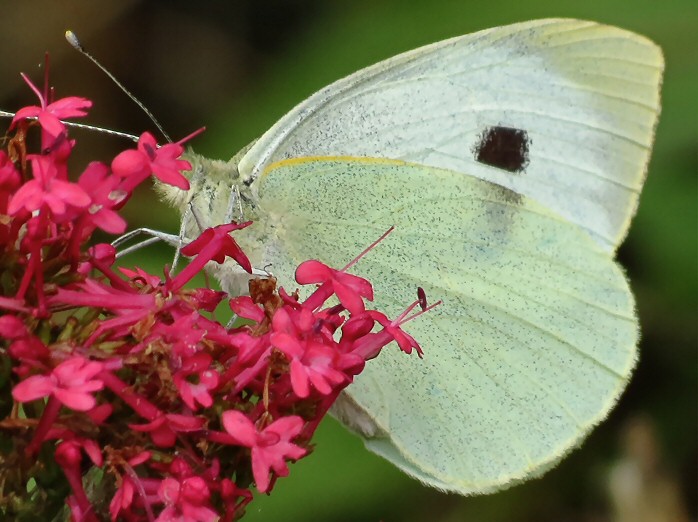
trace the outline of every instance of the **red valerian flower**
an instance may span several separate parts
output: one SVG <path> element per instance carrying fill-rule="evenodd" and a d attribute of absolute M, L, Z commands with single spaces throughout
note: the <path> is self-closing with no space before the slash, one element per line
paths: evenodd
<path fill-rule="evenodd" d="M 85 342 L 89 345 L 97 337 L 105 331 L 112 331 L 114 335 L 129 331 L 133 326 L 154 313 L 157 309 L 158 303 L 156 297 L 153 293 L 138 293 L 135 289 L 122 287 L 118 289 L 113 286 L 108 286 L 94 280 L 87 279 L 82 283 L 74 286 L 76 290 L 68 290 L 60 287 L 55 294 L 48 299 L 50 305 L 63 304 L 75 306 L 85 306 L 102 307 L 113 311 L 113 316 L 101 322 L 90 338 Z"/>
<path fill-rule="evenodd" d="M 204 425 L 205 419 L 191 415 L 175 414 L 167 414 L 156 417 L 153 421 L 143 425 L 130 424 L 129 427 L 135 431 L 148 432 L 154 444 L 160 447 L 172 447 L 175 443 L 177 437 L 177 433 L 184 432 L 183 433 L 200 430 Z"/>
<path fill-rule="evenodd" d="M 213 312 L 221 301 L 229 295 L 223 291 L 219 291 L 207 288 L 199 288 L 194 290 L 193 299 L 196 301 L 198 310 L 209 312 Z"/>
<path fill-rule="evenodd" d="M 234 313 L 240 317 L 254 321 L 258 323 L 262 322 L 265 317 L 264 311 L 248 296 L 240 296 L 229 299 L 229 306 Z"/>
<path fill-rule="evenodd" d="M 196 311 L 185 316 L 177 317 L 170 325 L 158 321 L 153 325 L 150 336 L 143 341 L 147 345 L 150 338 L 159 338 L 171 345 L 171 361 L 175 364 L 183 359 L 187 360 L 200 353 L 201 348 L 199 344 L 205 337 L 207 333 L 206 329 L 202 327 L 203 318 Z M 211 360 L 196 358 L 182 365 L 182 369 L 186 366 L 185 375 L 198 372 L 205 366 L 210 365 Z"/>
<path fill-rule="evenodd" d="M 383 326 L 385 332 L 396 341 L 401 350 L 407 354 L 411 354 L 414 347 L 421 358 L 423 353 L 421 348 L 414 338 L 402 330 L 401 326 L 400 319 L 392 320 L 380 312 L 370 310 L 366 312 L 370 317 Z"/>
<path fill-rule="evenodd" d="M 37 118 L 43 130 L 49 135 L 54 138 L 65 132 L 65 125 L 59 120 L 69 118 L 87 116 L 86 110 L 92 106 L 92 102 L 88 99 L 77 97 L 68 97 L 60 99 L 52 103 L 47 104 L 45 99 L 27 76 L 22 74 L 23 79 L 37 95 L 42 106 L 31 106 L 25 107 L 16 112 L 10 128 L 12 129 L 18 121 L 28 118 Z"/>
<path fill-rule="evenodd" d="M 57 366 L 47 375 L 36 375 L 28 377 L 15 386 L 12 391 L 13 398 L 20 402 L 27 402 L 52 395 L 67 407 L 77 411 L 87 411 L 94 407 L 97 402 L 91 393 L 102 389 L 104 385 L 102 381 L 93 378 L 103 370 L 103 364 L 96 361 L 90 361 L 80 356 L 73 356 Z"/>
<path fill-rule="evenodd" d="M 111 168 L 114 173 L 126 180 L 122 187 L 129 192 L 146 178 L 152 174 L 162 182 L 184 190 L 189 190 L 189 182 L 180 172 L 191 170 L 191 165 L 188 161 L 179 159 L 184 151 L 182 145 L 175 143 L 169 143 L 159 147 L 153 135 L 145 131 L 140 137 L 136 150 L 131 149 L 121 153 L 112 161 Z"/>
<path fill-rule="evenodd" d="M 0 337 L 11 340 L 22 338 L 29 335 L 29 331 L 24 323 L 16 317 L 12 315 L 4 315 L 0 317 Z"/>
<path fill-rule="evenodd" d="M 134 283 L 138 283 L 141 286 L 149 286 L 152 288 L 158 288 L 162 283 L 162 279 L 156 275 L 151 274 L 138 267 L 132 270 L 125 267 L 119 267 L 119 271 Z"/>
<path fill-rule="evenodd" d="M 43 97 L 33 85 L 42 105 L 18 112 L 15 135 L 10 137 L 9 154 L 0 151 L 0 217 L 0 246 L 5 264 L 0 292 L 0 368 L 9 372 L 0 422 L 7 435 L 0 457 L 16 464 L 19 470 L 0 470 L 0 481 L 22 509 L 37 508 L 36 518 L 51 519 L 62 516 L 63 504 L 45 507 L 40 500 L 60 490 L 73 519 L 90 522 L 104 519 L 142 521 L 232 522 L 241 518 L 251 498 L 249 469 L 261 492 L 270 492 L 279 476 L 289 475 L 288 462 L 309 454 L 312 435 L 337 396 L 381 348 L 395 339 L 405 351 L 417 346 L 401 329 L 414 305 L 394 321 L 365 309 L 364 300 L 373 297 L 370 282 L 313 260 L 298 269 L 298 282 L 318 284 L 308 301 L 276 287 L 276 279 L 250 279 L 250 295 L 230 299 L 230 309 L 247 321 L 225 325 L 215 318 L 216 308 L 226 294 L 209 289 L 186 290 L 185 285 L 210 262 L 228 262 L 229 256 L 250 273 L 252 265 L 230 234 L 251 224 L 224 224 L 206 231 L 182 252 L 194 258 L 179 274 L 154 275 L 140 268 L 116 268 L 116 248 L 106 245 L 87 245 L 96 227 L 115 234 L 124 230 L 124 220 L 117 214 L 137 184 L 152 173 L 184 189 L 188 184 L 178 171 L 191 165 L 174 157 L 182 151 L 181 142 L 158 147 L 151 134 L 142 135 L 137 148 L 114 159 L 113 172 L 104 164 L 92 162 L 79 177 L 70 175 L 68 161 L 75 144 L 60 119 L 80 115 L 89 104 L 71 97 L 49 105 L 48 80 Z M 41 153 L 32 155 L 34 141 L 25 139 L 35 124 L 20 118 L 36 116 L 43 127 Z M 57 466 L 64 473 L 45 485 L 41 480 L 28 492 L 25 479 Z M 0 517 L 16 518 L 12 506 L 0 506 Z"/>
<path fill-rule="evenodd" d="M 232 231 L 244 229 L 253 222 L 249 221 L 241 224 L 231 223 L 219 225 L 207 229 L 196 239 L 181 249 L 182 254 L 186 256 L 198 256 L 172 280 L 172 289 L 179 289 L 204 268 L 206 263 L 213 261 L 222 264 L 228 256 L 233 259 L 247 272 L 252 273 L 251 263 L 246 255 L 230 235 Z"/>
<path fill-rule="evenodd" d="M 129 473 L 120 477 L 120 485 L 113 497 L 109 506 L 109 513 L 113 522 L 117 519 L 122 510 L 127 511 L 131 508 L 133 504 L 137 503 L 133 495 L 140 495 L 143 502 L 151 514 L 150 504 L 155 502 L 157 498 L 157 492 L 161 481 L 157 479 L 147 478 L 141 478 L 136 475 L 133 468 L 148 461 L 151 457 L 151 452 L 147 451 L 142 451 L 126 461 L 122 465 Z"/>
<path fill-rule="evenodd" d="M 0 150 L 0 214 L 8 214 L 7 209 L 7 204 L 11 196 L 17 190 L 21 183 L 21 176 L 5 151 Z"/>
<path fill-rule="evenodd" d="M 318 330 L 314 315 L 306 307 L 291 311 L 287 306 L 276 311 L 272 320 L 272 328 L 271 343 L 285 354 L 291 361 L 291 382 L 294 393 L 301 398 L 309 397 L 311 383 L 320 394 L 327 395 L 340 383 L 349 381 L 349 377 L 342 370 L 348 367 L 352 367 L 362 362 L 361 358 L 352 354 L 340 353 L 330 333 L 321 334 Z"/>
<path fill-rule="evenodd" d="M 55 452 L 55 458 L 56 462 L 62 469 L 70 485 L 73 492 L 72 498 L 68 502 L 72 504 L 71 509 L 74 515 L 76 511 L 82 514 L 81 520 L 87 522 L 97 521 L 97 518 L 93 512 L 91 504 L 83 488 L 82 479 L 82 470 L 81 466 L 82 460 L 81 441 L 77 440 L 68 440 L 59 443 Z M 82 441 L 86 452 L 96 466 L 102 466 L 102 460 L 97 445 L 94 441 Z"/>
<path fill-rule="evenodd" d="M 158 492 L 159 497 L 166 506 L 157 518 L 155 522 L 168 522 L 172 521 L 185 522 L 216 522 L 219 518 L 218 514 L 209 507 L 210 491 L 204 479 L 197 476 L 191 476 L 180 480 L 172 477 L 167 477 L 161 482 Z"/>
<path fill-rule="evenodd" d="M 230 410 L 222 413 L 222 425 L 236 444 L 251 448 L 252 472 L 259 492 L 266 492 L 270 484 L 269 474 L 271 469 L 279 476 L 287 476 L 289 471 L 286 463 L 286 459 L 296 460 L 305 455 L 307 450 L 290 442 L 294 438 L 299 435 L 302 430 L 304 422 L 302 418 L 297 416 L 284 417 L 276 420 L 259 432 L 253 422 L 241 412 L 236 410 Z"/>
<path fill-rule="evenodd" d="M 119 178 L 111 174 L 107 166 L 99 162 L 91 162 L 84 171 L 78 180 L 78 185 L 90 195 L 91 199 L 88 216 L 91 224 L 111 234 L 122 234 L 126 228 L 126 221 L 113 209 L 121 206 L 129 194 L 125 191 L 118 189 Z"/>
<path fill-rule="evenodd" d="M 133 480 L 127 475 L 122 477 L 121 485 L 120 486 L 112 498 L 110 502 L 109 510 L 112 520 L 116 520 L 119 514 L 122 510 L 130 508 L 134 499 L 134 494 L 136 490 L 136 486 Z"/>
<path fill-rule="evenodd" d="M 10 345 L 7 352 L 14 358 L 20 362 L 19 366 L 15 367 L 14 371 L 18 376 L 23 377 L 33 372 L 35 368 L 46 368 L 50 363 L 50 350 L 35 336 L 29 334 L 18 337 Z"/>
<path fill-rule="evenodd" d="M 317 260 L 308 260 L 298 266 L 295 276 L 297 282 L 302 285 L 318 283 L 322 286 L 317 293 L 317 297 L 312 296 L 306 301 L 306 305 L 313 307 L 317 300 L 325 301 L 328 295 L 334 293 L 342 305 L 353 314 L 361 313 L 365 310 L 363 298 L 373 301 L 373 290 L 371 285 L 366 279 L 331 268 Z"/>
<path fill-rule="evenodd" d="M 19 188 L 10 201 L 8 208 L 8 215 L 15 215 L 22 209 L 32 212 L 40 209 L 45 206 L 50 210 L 53 217 L 59 219 L 65 217 L 67 208 L 71 206 L 85 209 L 91 202 L 90 197 L 79 185 L 59 179 L 56 164 L 50 156 L 31 155 L 27 157 L 31 160 L 34 179 L 27 182 Z"/>
<path fill-rule="evenodd" d="M 197 402 L 204 407 L 210 407 L 213 403 L 213 398 L 209 392 L 218 386 L 220 378 L 218 372 L 211 368 L 212 358 L 209 354 L 201 352 L 185 360 L 180 370 L 173 376 L 173 380 L 179 391 L 181 398 L 190 409 L 197 410 Z M 193 378 L 195 382 L 190 381 Z"/>

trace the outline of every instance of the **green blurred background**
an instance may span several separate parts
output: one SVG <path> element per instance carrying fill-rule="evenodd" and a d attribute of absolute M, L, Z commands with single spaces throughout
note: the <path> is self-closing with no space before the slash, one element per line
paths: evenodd
<path fill-rule="evenodd" d="M 694 0 L 657 1 L 587 0 L 583 2 L 537 1 L 374 0 L 164 1 L 25 0 L 5 3 L 0 21 L 0 108 L 10 110 L 35 101 L 17 74 L 23 70 L 40 82 L 44 50 L 51 53 L 52 80 L 59 96 L 82 95 L 95 101 L 89 122 L 138 134 L 152 124 L 98 71 L 62 41 L 63 30 L 70 28 L 159 118 L 175 140 L 204 124 L 209 130 L 193 144 L 200 153 L 226 159 L 264 131 L 297 102 L 332 81 L 379 60 L 431 42 L 493 26 L 540 17 L 577 17 L 617 25 L 646 35 L 663 47 L 667 64 L 663 95 L 663 109 L 647 183 L 631 233 L 618 255 L 629 274 L 637 298 L 643 336 L 640 362 L 629 388 L 607 421 L 574 453 L 544 477 L 494 495 L 466 498 L 441 494 L 420 486 L 365 450 L 360 442 L 330 419 L 318 431 L 316 452 L 291 468 L 291 477 L 279 481 L 271 496 L 255 499 L 245 520 L 426 521 L 679 521 L 696 519 L 698 324 L 698 184 L 698 6 Z M 128 205 L 131 222 L 175 232 L 177 215 L 153 202 L 151 193 L 144 191 Z M 76 169 L 90 159 L 107 160 L 127 143 L 105 135 L 78 133 Z M 154 270 L 170 259 L 170 251 L 154 248 L 133 260 Z M 610 476 L 621 483 L 627 500 L 611 493 Z M 640 514 L 627 514 L 622 506 L 639 508 Z"/>

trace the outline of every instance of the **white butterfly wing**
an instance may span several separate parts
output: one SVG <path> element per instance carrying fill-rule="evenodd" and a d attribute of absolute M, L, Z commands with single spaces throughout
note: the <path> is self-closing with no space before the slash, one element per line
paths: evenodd
<path fill-rule="evenodd" d="M 609 411 L 626 383 L 636 358 L 637 324 L 632 296 L 621 270 L 608 255 L 578 227 L 527 198 L 490 183 L 450 171 L 381 160 L 303 159 L 279 162 L 259 179 L 260 233 L 275 273 L 287 286 L 299 261 L 313 257 L 340 267 L 394 224 L 397 228 L 351 270 L 374 282 L 377 308 L 395 316 L 416 298 L 416 286 L 423 286 L 430 300 L 444 299 L 442 305 L 405 326 L 423 346 L 424 360 L 404 355 L 391 345 L 373 361 L 346 391 L 377 429 L 366 445 L 418 479 L 436 487 L 465 494 L 490 491 L 545 471 L 576 445 Z"/>
<path fill-rule="evenodd" d="M 602 247 L 612 252 L 625 236 L 643 183 L 659 109 L 659 88 L 664 61 L 660 49 L 646 38 L 620 29 L 586 21 L 548 19 L 495 28 L 440 42 L 400 55 L 333 83 L 293 109 L 253 145 L 238 165 L 243 179 L 256 178 L 270 163 L 293 157 L 349 155 L 398 159 L 456 171 L 494 182 L 530 197 L 588 231 Z M 529 138 L 528 165 L 523 172 L 514 173 L 481 163 L 474 158 L 485 132 L 496 125 L 523 130 Z"/>

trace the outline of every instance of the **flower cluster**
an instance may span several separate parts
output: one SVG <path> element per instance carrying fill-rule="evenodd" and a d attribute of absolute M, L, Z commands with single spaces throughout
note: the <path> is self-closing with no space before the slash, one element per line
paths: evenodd
<path fill-rule="evenodd" d="M 142 134 L 136 149 L 123 152 L 109 165 L 93 162 L 72 182 L 67 162 L 74 145 L 62 120 L 85 115 L 90 101 L 73 97 L 51 102 L 25 78 L 40 100 L 40 105 L 19 110 L 12 121 L 6 150 L 0 150 L 0 443 L 0 519 L 53 519 L 62 513 L 74 520 L 185 521 L 239 520 L 252 497 L 251 484 L 260 492 L 270 492 L 277 478 L 288 475 L 288 463 L 309 454 L 311 435 L 342 389 L 363 369 L 365 363 L 394 339 L 404 352 L 421 351 L 414 340 L 400 329 L 407 313 L 394 321 L 364 305 L 373 296 L 370 282 L 311 259 L 298 266 L 297 282 L 316 288 L 306 301 L 277 287 L 273 279 L 252 279 L 249 296 L 230 296 L 207 288 L 189 289 L 186 284 L 210 261 L 221 262 L 229 256 L 251 273 L 250 262 L 230 234 L 244 234 L 249 223 L 222 225 L 208 230 L 182 251 L 193 260 L 177 275 L 156 276 L 139 269 L 115 268 L 115 249 L 108 244 L 87 245 L 96 228 L 111 234 L 123 234 L 127 225 L 118 213 L 135 188 L 151 175 L 183 189 L 188 188 L 181 144 L 158 145 L 149 133 Z M 231 329 L 214 320 L 214 310 L 225 299 L 242 322 Z M 41 135 L 41 153 L 27 152 L 28 135 L 36 129 Z"/>

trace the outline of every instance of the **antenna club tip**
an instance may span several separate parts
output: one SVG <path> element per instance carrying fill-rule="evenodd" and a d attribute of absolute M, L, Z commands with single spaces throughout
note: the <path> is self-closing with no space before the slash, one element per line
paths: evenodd
<path fill-rule="evenodd" d="M 76 35 L 73 31 L 69 30 L 65 30 L 65 37 L 68 43 L 73 47 L 78 50 L 82 50 L 82 47 Z"/>

